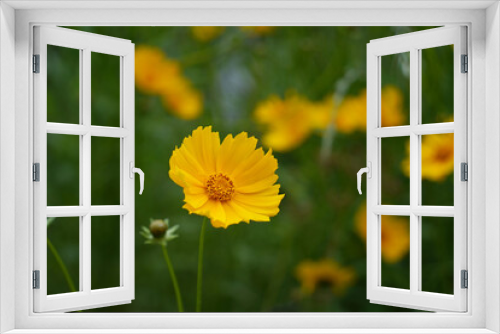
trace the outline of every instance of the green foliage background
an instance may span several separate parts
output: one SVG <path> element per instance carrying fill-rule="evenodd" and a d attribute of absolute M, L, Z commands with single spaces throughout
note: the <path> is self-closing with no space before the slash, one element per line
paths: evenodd
<path fill-rule="evenodd" d="M 188 27 L 72 27 L 88 32 L 128 39 L 137 45 L 145 44 L 160 47 L 168 56 L 181 62 L 184 74 L 204 96 L 204 113 L 198 120 L 186 121 L 176 118 L 162 105 L 159 97 L 143 94 L 136 88 L 136 165 L 146 173 L 144 195 L 136 195 L 136 298 L 131 304 L 92 310 L 111 312 L 176 312 L 176 304 L 171 281 L 159 246 L 146 244 L 138 232 L 152 218 L 169 218 L 171 223 L 180 225 L 180 237 L 168 244 L 169 253 L 178 276 L 186 311 L 194 311 L 198 241 L 202 218 L 183 211 L 183 191 L 168 178 L 168 162 L 173 149 L 199 125 L 211 125 L 224 136 L 245 131 L 261 139 L 263 129 L 255 123 L 252 114 L 257 103 L 272 94 L 282 96 L 292 90 L 313 100 L 321 100 L 335 92 L 336 84 L 348 71 L 353 70 L 356 77 L 346 94 L 355 95 L 366 87 L 366 45 L 370 40 L 424 29 L 407 27 L 278 27 L 271 35 L 251 36 L 235 27 L 228 27 L 220 37 L 206 43 L 195 41 Z M 319 163 L 319 151 L 322 144 L 320 135 L 313 135 L 299 148 L 287 154 L 274 153 L 279 162 L 279 181 L 285 194 L 280 213 L 268 223 L 238 224 L 225 230 L 208 227 L 206 235 L 203 312 L 335 312 L 396 311 L 400 309 L 371 304 L 366 298 L 366 271 L 365 242 L 356 234 L 353 217 L 366 198 L 356 192 L 356 172 L 366 164 L 366 133 L 357 132 L 349 135 L 336 134 L 330 156 L 326 163 Z M 78 51 L 49 46 L 48 121 L 78 123 Z M 48 205 L 79 205 L 78 137 L 49 134 L 48 147 Z M 92 218 L 92 288 L 115 286 L 119 283 L 119 232 L 118 217 Z M 118 126 L 119 64 L 113 56 L 92 55 L 92 124 Z M 327 288 L 320 288 L 312 296 L 304 297 L 300 294 L 300 284 L 294 275 L 296 265 L 305 259 L 320 259 L 328 257 L 355 269 L 358 279 L 342 296 L 336 296 Z M 119 139 L 95 138 L 92 142 L 92 205 L 119 204 Z M 449 291 L 452 268 L 450 258 L 453 248 L 449 222 L 439 222 L 424 229 L 425 288 L 431 291 Z M 65 262 L 73 279 L 78 287 L 78 218 L 58 218 L 49 228 L 49 236 Z M 395 200 L 406 196 L 408 179 L 398 171 L 405 152 L 401 141 L 383 147 L 391 163 L 385 176 L 388 186 L 383 195 Z M 440 84 L 431 78 L 426 81 L 425 102 L 432 115 L 446 114 L 446 98 L 453 90 L 446 84 Z M 48 293 L 68 292 L 69 288 L 53 256 L 48 252 Z M 394 265 L 384 265 L 383 278 L 398 280 L 408 276 L 408 258 Z M 426 51 L 428 73 L 442 73 L 444 64 L 436 61 L 447 51 Z M 430 185 L 429 198 L 441 199 L 453 189 L 452 180 L 449 176 L 444 184 Z M 408 92 L 404 90 L 405 102 L 408 106 Z M 390 75 L 401 77 L 398 69 Z"/>

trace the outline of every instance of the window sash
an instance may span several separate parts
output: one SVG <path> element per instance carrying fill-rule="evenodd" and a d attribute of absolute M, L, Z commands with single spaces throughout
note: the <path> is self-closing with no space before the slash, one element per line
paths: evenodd
<path fill-rule="evenodd" d="M 467 289 L 461 289 L 460 271 L 467 268 L 467 183 L 460 180 L 460 164 L 467 161 L 466 122 L 467 98 L 467 76 L 460 73 L 461 54 L 467 54 L 465 39 L 467 28 L 458 26 L 433 29 L 370 41 L 367 47 L 367 160 L 372 166 L 372 178 L 367 180 L 367 297 L 371 302 L 396 306 L 427 310 L 456 311 L 465 312 L 467 308 Z M 420 291 L 421 283 L 421 216 L 435 216 L 454 217 L 454 295 L 447 295 Z M 454 44 L 454 123 L 421 124 L 421 86 L 420 50 L 442 46 Z M 421 206 L 421 134 L 454 133 L 454 207 Z M 381 287 L 381 215 L 396 215 L 410 216 L 410 290 Z M 410 122 L 409 126 L 381 127 L 381 56 L 410 51 Z M 404 206 L 381 205 L 381 137 L 409 136 L 410 142 L 410 205 Z"/>
<path fill-rule="evenodd" d="M 134 299 L 134 180 L 128 176 L 129 163 L 134 161 L 134 46 L 130 41 L 55 27 L 39 26 L 34 29 L 34 54 L 40 54 L 40 73 L 34 74 L 34 161 L 40 163 L 40 181 L 34 184 L 34 270 L 40 270 L 40 289 L 34 289 L 34 312 L 60 311 L 64 312 L 127 303 Z M 80 50 L 80 124 L 47 123 L 47 45 L 52 45 Z M 80 263 L 80 291 L 47 296 L 47 232 L 46 221 L 47 217 L 79 217 Z M 79 149 L 80 153 L 80 200 L 79 206 L 47 206 L 47 136 L 49 134 L 79 135 L 80 141 Z M 92 290 L 91 285 L 91 216 L 120 215 L 120 286 L 115 288 Z M 120 57 L 120 127 L 91 126 L 91 97 L 90 93 L 91 73 L 91 51 Z M 91 205 L 91 140 L 92 136 L 120 138 L 120 179 L 120 205 Z"/>

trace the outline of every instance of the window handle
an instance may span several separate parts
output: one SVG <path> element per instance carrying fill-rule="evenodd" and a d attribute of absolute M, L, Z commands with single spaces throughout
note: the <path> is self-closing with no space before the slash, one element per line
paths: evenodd
<path fill-rule="evenodd" d="M 134 179 L 134 173 L 135 173 L 139 174 L 140 180 L 140 189 L 139 194 L 142 195 L 144 188 L 144 172 L 139 168 L 134 167 L 134 166 L 133 162 L 130 162 L 129 165 L 130 174 L 129 175 L 131 179 Z"/>
<path fill-rule="evenodd" d="M 359 194 L 362 194 L 361 187 L 362 174 L 365 173 L 367 173 L 367 178 L 371 178 L 371 162 L 368 162 L 368 166 L 364 168 L 361 168 L 357 173 L 357 187 Z"/>

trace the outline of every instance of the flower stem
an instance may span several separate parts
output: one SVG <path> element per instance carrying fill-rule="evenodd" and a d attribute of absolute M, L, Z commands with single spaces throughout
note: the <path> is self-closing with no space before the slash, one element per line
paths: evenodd
<path fill-rule="evenodd" d="M 199 243 L 198 269 L 197 286 L 196 310 L 196 312 L 201 312 L 202 296 L 202 287 L 203 265 L 203 257 L 204 241 L 204 237 L 206 225 L 206 216 L 203 220 L 200 234 Z"/>
<path fill-rule="evenodd" d="M 169 271 L 172 281 L 175 292 L 177 303 L 179 313 L 180 312 L 184 312 L 183 304 L 181 295 L 177 280 L 172 264 L 168 255 L 167 249 L 166 245 L 162 245 L 163 255 Z"/>
<path fill-rule="evenodd" d="M 75 292 L 76 290 L 74 283 L 68 271 L 66 266 L 63 261 L 58 252 L 54 246 L 48 238 L 47 239 L 47 244 L 56 261 L 61 269 L 62 272 L 66 280 L 69 287 L 72 292 Z"/>

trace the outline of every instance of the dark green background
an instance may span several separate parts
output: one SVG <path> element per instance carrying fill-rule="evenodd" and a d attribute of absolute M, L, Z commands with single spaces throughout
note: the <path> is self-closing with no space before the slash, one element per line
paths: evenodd
<path fill-rule="evenodd" d="M 182 189 L 168 178 L 168 162 L 174 148 L 199 125 L 211 125 L 224 136 L 246 131 L 260 139 L 264 129 L 255 123 L 252 113 L 258 102 L 273 94 L 282 96 L 292 90 L 312 100 L 322 100 L 333 93 L 337 82 L 350 70 L 355 70 L 356 77 L 346 94 L 355 96 L 366 87 L 366 45 L 370 40 L 423 29 L 404 27 L 279 27 L 267 36 L 252 36 L 234 27 L 227 28 L 221 36 L 208 43 L 196 42 L 188 27 L 84 27 L 79 30 L 131 40 L 136 46 L 148 45 L 160 47 L 168 56 L 181 62 L 183 73 L 204 96 L 204 112 L 200 118 L 192 121 L 178 119 L 166 110 L 157 96 L 146 95 L 136 89 L 135 128 L 136 138 L 136 165 L 146 173 L 144 195 L 136 195 L 135 300 L 130 304 L 94 310 L 112 312 L 177 312 L 171 280 L 158 245 L 146 245 L 138 232 L 152 218 L 169 218 L 173 225 L 180 225 L 179 238 L 169 243 L 168 250 L 179 279 L 186 311 L 194 311 L 198 241 L 202 218 L 189 214 L 181 208 L 183 201 Z M 209 227 L 206 234 L 203 311 L 210 312 L 334 312 L 395 311 L 404 310 L 371 304 L 366 298 L 366 268 L 365 243 L 355 232 L 354 215 L 366 198 L 356 192 L 356 171 L 365 166 L 366 136 L 363 131 L 347 135 L 336 133 L 329 160 L 320 164 L 321 137 L 316 133 L 297 149 L 285 154 L 274 153 L 279 162 L 278 176 L 285 197 L 280 207 L 281 212 L 268 223 L 238 224 L 225 230 Z M 78 123 L 78 51 L 49 46 L 48 61 L 48 121 Z M 73 136 L 48 135 L 48 205 L 78 205 L 78 138 Z M 424 289 L 449 293 L 452 276 L 453 226 L 446 218 L 430 218 L 423 227 Z M 119 64 L 116 57 L 92 54 L 92 124 L 118 126 Z M 119 237 L 116 217 L 92 217 L 92 288 L 116 286 L 118 282 Z M 452 94 L 453 78 L 445 62 L 452 56 L 452 47 L 424 51 L 424 121 L 442 120 L 450 110 L 449 100 L 443 97 Z M 300 297 L 300 284 L 294 276 L 295 267 L 303 260 L 328 257 L 356 270 L 357 280 L 342 296 L 336 296 L 327 288 L 320 288 L 312 296 Z M 95 138 L 92 142 L 92 205 L 119 204 L 119 139 Z M 393 143 L 382 146 L 388 162 L 383 175 L 384 184 L 383 198 L 393 202 L 408 199 L 408 180 L 401 172 L 400 165 L 405 156 L 406 138 L 395 138 Z M 59 218 L 49 228 L 49 237 L 60 253 L 78 287 L 78 218 Z M 48 253 L 48 293 L 68 292 L 69 288 L 52 256 Z M 453 181 L 448 177 L 444 183 L 430 184 L 429 198 L 437 200 L 449 196 Z M 403 263 L 383 266 L 394 280 L 409 276 Z M 400 66 L 391 66 L 384 78 L 394 83 L 405 79 Z M 401 89 L 408 106 L 408 90 Z"/>

